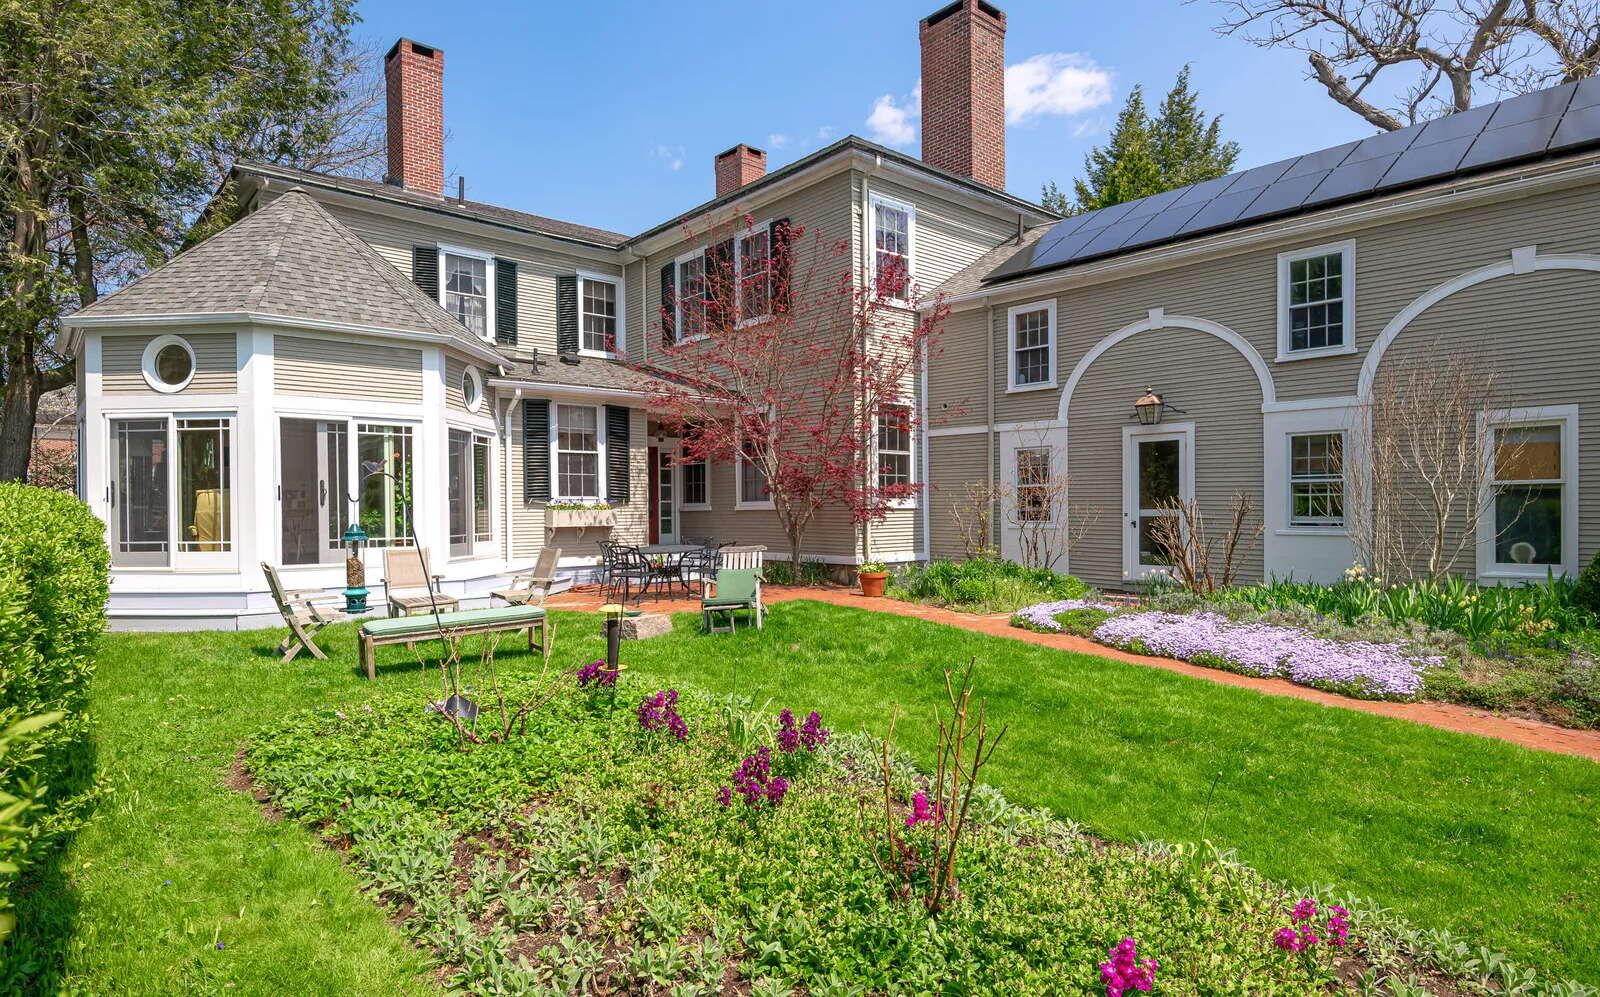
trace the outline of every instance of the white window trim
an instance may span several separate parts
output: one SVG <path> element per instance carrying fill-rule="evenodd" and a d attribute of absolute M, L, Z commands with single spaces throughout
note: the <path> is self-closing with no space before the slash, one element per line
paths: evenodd
<path fill-rule="evenodd" d="M 907 217 L 907 289 L 915 288 L 917 280 L 917 257 L 916 210 L 913 204 L 877 193 L 870 193 L 868 200 L 868 210 L 865 222 L 865 235 L 869 261 L 866 277 L 868 281 L 876 281 L 876 208 L 880 205 L 904 211 Z M 913 307 L 914 303 L 911 298 L 884 298 L 887 303 L 904 307 Z"/>
<path fill-rule="evenodd" d="M 477 534 L 473 506 L 469 504 L 467 510 L 470 553 L 448 555 L 451 562 L 481 558 L 493 553 L 498 539 L 496 493 L 498 485 L 496 478 L 499 456 L 495 434 L 480 427 L 447 421 L 445 459 L 447 469 L 449 458 L 449 435 L 452 431 L 465 433 L 467 437 L 467 472 L 470 481 L 476 443 L 481 440 L 488 442 L 488 462 L 486 484 L 490 530 L 487 538 L 479 539 Z M 449 508 L 454 497 L 449 493 L 447 476 L 445 494 L 446 523 L 448 524 Z M 445 548 L 447 552 L 452 548 L 447 527 Z"/>
<path fill-rule="evenodd" d="M 464 367 L 464 373 L 466 377 L 473 384 L 473 397 L 463 399 L 466 411 L 476 414 L 481 410 L 484 402 L 484 383 L 482 375 L 475 366 L 469 364 Z"/>
<path fill-rule="evenodd" d="M 709 331 L 704 330 L 696 336 L 683 336 L 684 325 L 681 306 L 683 299 L 682 265 L 698 257 L 704 258 L 706 254 L 705 248 L 701 247 L 674 258 L 673 264 L 674 322 L 673 326 L 674 342 L 679 345 L 698 342 L 709 337 Z M 702 262 L 702 280 L 709 278 L 703 261 Z"/>
<path fill-rule="evenodd" d="M 175 335 L 168 334 L 155 337 L 148 343 L 143 352 L 141 366 L 143 376 L 148 386 L 159 393 L 170 394 L 181 392 L 190 384 L 198 368 L 197 359 L 192 345 L 185 338 Z M 169 345 L 177 345 L 184 349 L 190 360 L 190 372 L 184 380 L 177 384 L 169 384 L 161 380 L 156 371 L 155 364 L 157 355 Z"/>
<path fill-rule="evenodd" d="M 1053 389 L 1057 387 L 1059 374 L 1058 353 L 1057 299 L 1052 298 L 1010 307 L 1007 312 L 1007 393 L 1018 393 Z M 1044 382 L 1021 385 L 1017 384 L 1017 320 L 1020 315 L 1035 312 L 1042 309 L 1047 310 L 1048 350 L 1050 377 Z"/>
<path fill-rule="evenodd" d="M 551 490 L 551 502 L 575 502 L 596 503 L 603 502 L 607 493 L 607 441 L 603 406 L 550 399 L 551 413 L 549 435 Z M 595 413 L 598 466 L 596 479 L 599 495 L 568 495 L 560 492 L 559 449 L 558 445 L 560 424 L 559 412 L 562 406 L 591 408 Z"/>
<path fill-rule="evenodd" d="M 486 342 L 495 342 L 496 316 L 495 308 L 496 292 L 495 282 L 496 278 L 495 258 L 494 254 L 459 246 L 441 243 L 437 245 L 438 303 L 444 309 L 447 280 L 446 271 L 446 255 L 453 255 L 485 261 L 485 332 L 481 338 Z"/>
<path fill-rule="evenodd" d="M 1350 481 L 1348 469 L 1349 447 L 1348 434 L 1343 428 L 1327 429 L 1296 429 L 1284 433 L 1284 529 L 1275 532 L 1281 534 L 1306 535 L 1347 535 L 1349 531 L 1350 505 Z M 1342 507 L 1344 511 L 1342 523 L 1336 524 L 1295 524 L 1294 517 L 1293 439 L 1302 436 L 1339 436 L 1341 443 L 1341 478 L 1344 493 Z"/>
<path fill-rule="evenodd" d="M 679 465 L 678 482 L 678 489 L 680 497 L 679 506 L 679 511 L 712 511 L 712 484 L 711 463 L 705 459 L 699 461 L 685 461 Z M 683 470 L 692 465 L 699 465 L 705 467 L 705 502 L 690 503 L 683 499 L 687 494 Z"/>
<path fill-rule="evenodd" d="M 1277 363 L 1319 357 L 1351 354 L 1356 352 L 1355 295 L 1356 277 L 1355 240 L 1345 240 L 1278 254 L 1277 259 Z M 1291 263 L 1312 257 L 1330 255 L 1335 253 L 1342 255 L 1341 275 L 1344 342 L 1338 347 L 1294 351 L 1290 349 L 1289 273 Z"/>
<path fill-rule="evenodd" d="M 743 478 L 742 471 L 743 465 L 748 462 L 740 451 L 735 456 L 734 473 L 736 496 L 735 509 L 739 511 L 758 510 L 775 510 L 775 504 L 773 499 L 769 498 L 765 500 L 746 500 L 743 493 Z"/>
<path fill-rule="evenodd" d="M 909 469 L 908 484 L 915 485 L 919 483 L 918 470 L 918 435 L 915 423 L 916 413 L 916 406 L 909 402 L 899 403 L 910 412 L 910 423 L 907 427 L 907 454 L 909 458 Z M 871 451 L 876 483 L 881 487 L 881 466 L 878 459 L 880 433 L 876 431 L 872 435 L 872 444 Z M 914 509 L 918 507 L 917 494 L 912 496 L 888 501 L 887 506 L 891 509 Z M 885 413 L 880 411 L 877 418 L 881 421 Z"/>
<path fill-rule="evenodd" d="M 771 237 L 771 219 L 761 221 L 746 229 L 742 228 L 735 234 L 733 247 L 734 291 L 735 316 L 743 316 L 743 303 L 742 299 L 744 280 L 741 244 L 745 238 L 763 234 L 768 236 L 768 251 L 769 267 L 773 249 Z M 768 311 L 761 315 L 738 319 L 734 327 L 742 328 L 769 320 L 772 316 L 771 297 L 769 292 Z"/>
<path fill-rule="evenodd" d="M 1490 504 L 1479 518 L 1477 536 L 1477 574 L 1478 578 L 1543 581 L 1550 570 L 1576 578 L 1580 568 L 1578 554 L 1578 505 L 1579 501 L 1578 456 L 1579 405 L 1563 405 L 1506 409 L 1480 413 L 1478 419 L 1478 446 L 1490 448 L 1485 452 L 1484 504 L 1493 502 L 1494 459 L 1490 430 L 1517 426 L 1558 423 L 1562 425 L 1561 461 L 1562 483 L 1562 544 L 1563 560 L 1560 565 L 1529 565 L 1497 563 L 1494 559 L 1496 534 L 1493 508 Z"/>
<path fill-rule="evenodd" d="M 1163 566 L 1146 566 L 1139 563 L 1137 533 L 1139 513 L 1139 487 L 1136 449 L 1138 442 L 1146 440 L 1178 439 L 1180 443 L 1180 480 L 1179 498 L 1192 503 L 1195 498 L 1195 421 L 1189 421 L 1149 426 L 1123 426 L 1122 511 L 1124 523 L 1122 549 L 1123 579 L 1142 581 L 1157 577 L 1171 577 L 1170 569 Z M 1135 537 L 1128 536 L 1129 529 L 1135 531 Z"/>
<path fill-rule="evenodd" d="M 626 354 L 626 329 L 625 325 L 626 309 L 624 280 L 619 276 L 579 270 L 575 273 L 578 280 L 579 355 L 603 358 L 618 358 Z M 616 318 L 616 329 L 614 339 L 615 351 L 591 350 L 583 347 L 583 285 L 584 281 L 591 281 L 610 284 L 614 287 L 617 313 Z"/>

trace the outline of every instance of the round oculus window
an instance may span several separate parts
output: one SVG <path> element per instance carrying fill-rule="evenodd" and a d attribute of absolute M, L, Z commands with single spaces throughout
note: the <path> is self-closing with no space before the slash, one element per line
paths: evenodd
<path fill-rule="evenodd" d="M 468 367 L 463 370 L 461 388 L 465 406 L 472 411 L 477 411 L 481 403 L 482 387 L 480 376 L 474 368 Z"/>
<path fill-rule="evenodd" d="M 194 363 L 189 351 L 183 346 L 177 343 L 169 343 L 158 351 L 154 364 L 155 376 L 164 384 L 175 387 L 184 384 L 193 373 Z"/>

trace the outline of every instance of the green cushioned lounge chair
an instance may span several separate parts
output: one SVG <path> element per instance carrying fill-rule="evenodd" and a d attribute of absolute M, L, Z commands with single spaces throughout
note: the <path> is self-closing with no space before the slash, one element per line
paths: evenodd
<path fill-rule="evenodd" d="M 702 599 L 703 624 L 707 632 L 735 632 L 737 610 L 747 610 L 753 614 L 757 630 L 763 627 L 764 607 L 761 600 L 761 573 L 753 570 L 721 569 L 716 574 L 715 594 Z M 727 626 L 723 627 L 716 626 L 717 613 L 725 613 Z"/>
<path fill-rule="evenodd" d="M 441 613 L 436 616 L 431 613 L 375 619 L 362 623 L 358 635 L 361 661 L 369 679 L 375 678 L 375 647 L 381 645 L 399 643 L 412 644 L 419 640 L 433 639 L 447 633 L 452 637 L 528 629 L 529 649 L 549 657 L 550 649 L 545 608 L 523 605 Z"/>

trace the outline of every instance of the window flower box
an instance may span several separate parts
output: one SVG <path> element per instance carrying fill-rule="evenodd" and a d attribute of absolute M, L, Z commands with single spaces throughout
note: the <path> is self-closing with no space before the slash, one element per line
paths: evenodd
<path fill-rule="evenodd" d="M 546 527 L 550 529 L 573 528 L 581 529 L 598 528 L 613 528 L 616 524 L 615 511 L 609 508 L 571 508 L 551 507 L 546 509 Z"/>

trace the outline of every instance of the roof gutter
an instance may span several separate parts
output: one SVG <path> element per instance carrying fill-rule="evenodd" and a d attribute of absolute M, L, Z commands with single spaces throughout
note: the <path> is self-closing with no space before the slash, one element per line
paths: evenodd
<path fill-rule="evenodd" d="M 244 311 L 227 313 L 187 313 L 126 316 L 110 315 L 69 315 L 61 321 L 70 334 L 67 352 L 75 352 L 81 341 L 81 330 L 113 328 L 131 328 L 183 326 L 198 326 L 245 323 L 322 332 L 334 332 L 373 336 L 454 348 L 489 363 L 499 365 L 505 358 L 486 344 L 481 345 L 447 335 Z"/>

